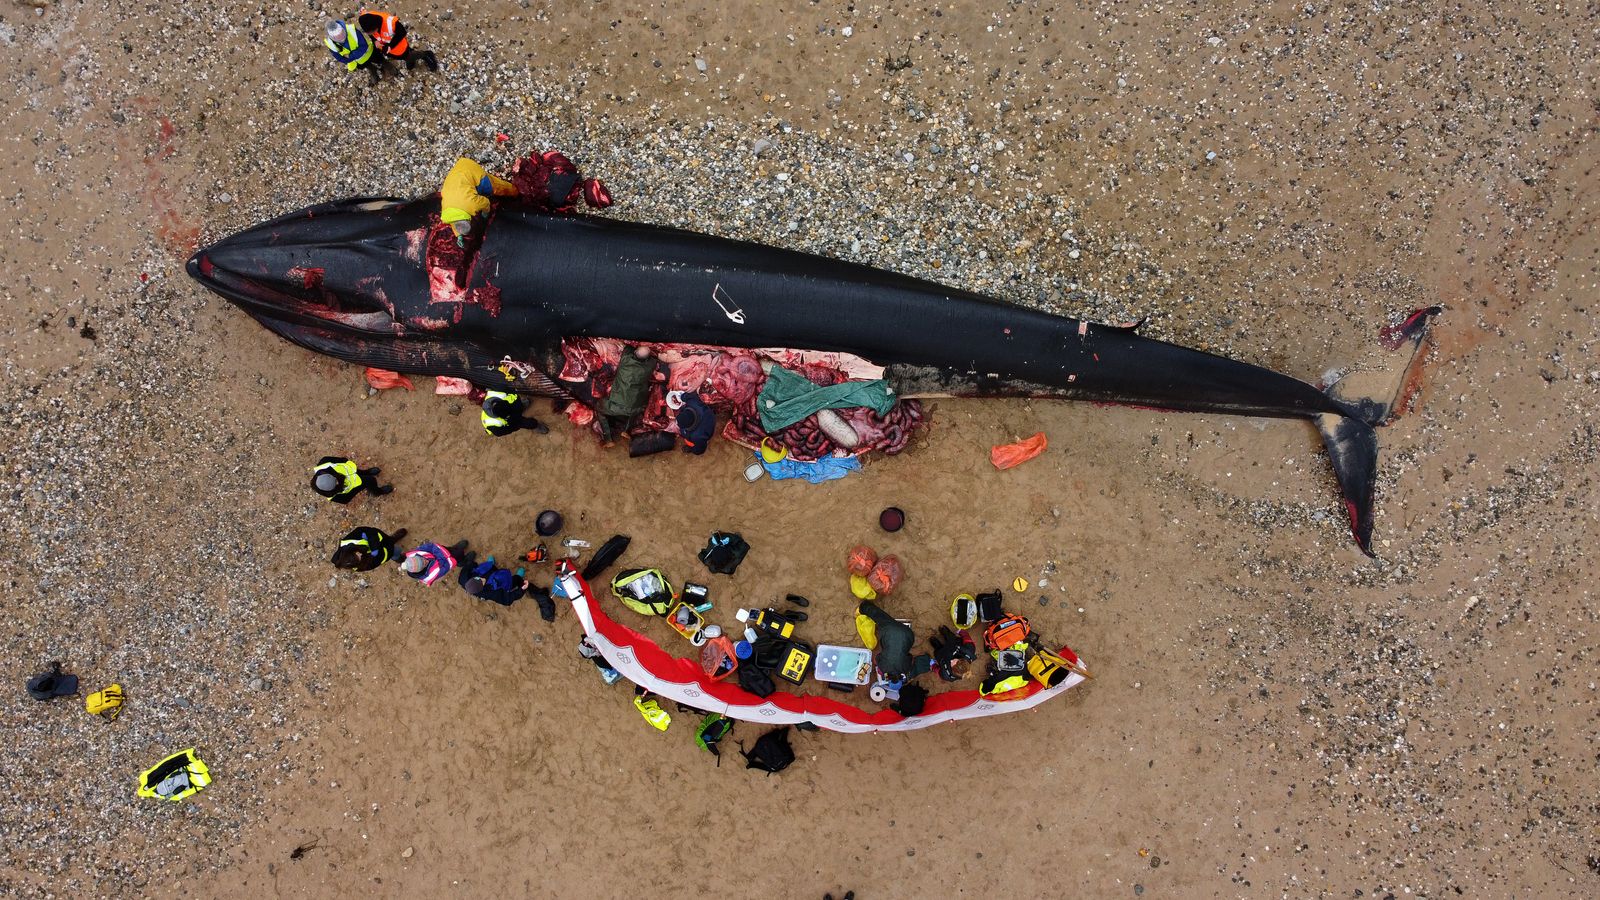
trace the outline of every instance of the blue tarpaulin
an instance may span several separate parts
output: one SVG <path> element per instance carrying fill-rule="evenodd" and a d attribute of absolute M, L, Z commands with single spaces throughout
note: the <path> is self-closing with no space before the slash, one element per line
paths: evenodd
<path fill-rule="evenodd" d="M 762 461 L 762 465 L 773 480 L 800 478 L 814 484 L 842 478 L 853 472 L 860 470 L 861 464 L 856 457 L 825 457 L 814 462 L 803 462 L 787 457 L 774 463 Z M 760 452 L 755 455 L 760 459 Z"/>

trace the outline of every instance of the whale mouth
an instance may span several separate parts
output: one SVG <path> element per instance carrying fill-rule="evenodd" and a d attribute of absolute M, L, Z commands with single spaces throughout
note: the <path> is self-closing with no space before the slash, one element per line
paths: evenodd
<path fill-rule="evenodd" d="M 260 224 L 199 249 L 187 262 L 189 276 L 253 315 L 370 335 L 395 335 L 405 330 L 390 297 L 407 297 L 427 289 L 427 277 L 412 247 L 427 225 L 427 214 L 436 203 L 424 201 L 406 203 L 387 198 L 358 198 L 313 206 Z"/>
<path fill-rule="evenodd" d="M 206 287 L 258 318 L 299 322 L 370 334 L 398 334 L 404 330 L 380 285 L 376 284 L 361 292 L 336 292 L 324 285 L 325 268 L 292 266 L 275 277 L 263 271 L 258 277 L 242 273 L 234 266 L 218 263 L 213 246 L 197 251 L 186 263 L 188 274 Z"/>

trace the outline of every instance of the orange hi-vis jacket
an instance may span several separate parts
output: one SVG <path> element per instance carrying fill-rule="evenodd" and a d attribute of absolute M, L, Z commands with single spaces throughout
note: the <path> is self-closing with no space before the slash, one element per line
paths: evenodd
<path fill-rule="evenodd" d="M 358 15 L 358 22 L 362 30 L 371 35 L 380 49 L 389 56 L 399 58 L 404 56 L 409 46 L 409 39 L 406 28 L 394 14 L 362 8 Z"/>

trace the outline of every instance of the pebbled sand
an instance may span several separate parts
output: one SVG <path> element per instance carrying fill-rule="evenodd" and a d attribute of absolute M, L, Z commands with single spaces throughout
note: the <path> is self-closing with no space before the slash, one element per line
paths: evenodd
<path fill-rule="evenodd" d="M 12 543 L 0 680 L 19 688 L 0 703 L 0 891 L 27 896 L 813 896 L 852 887 L 862 896 L 1584 896 L 1600 892 L 1594 774 L 1596 451 L 1594 12 L 1490 6 L 1044 4 L 980 8 L 489 3 L 401 14 L 448 69 L 372 89 L 331 69 L 304 5 L 169 9 L 97 0 L 0 9 L 12 239 L 0 247 L 2 524 Z M 491 441 L 444 397 L 365 390 L 357 370 L 291 348 L 186 280 L 181 263 L 194 244 L 329 195 L 425 193 L 459 153 L 499 164 L 532 145 L 560 147 L 614 188 L 618 214 L 828 253 L 1109 322 L 1149 317 L 1149 332 L 1312 379 L 1365 356 L 1380 325 L 1417 306 L 1444 304 L 1413 413 L 1384 430 L 1376 563 L 1350 545 L 1314 430 L 1302 424 L 1027 402 L 936 402 L 929 442 L 834 485 L 744 484 L 734 448 L 631 462 L 567 428 Z M 694 749 L 686 716 L 658 735 L 574 653 L 576 621 L 477 605 L 452 585 L 423 590 L 385 572 L 334 578 L 325 558 L 342 532 L 365 521 L 511 556 L 530 545 L 532 514 L 551 505 L 593 543 L 621 530 L 677 581 L 703 572 L 692 556 L 712 528 L 740 529 L 756 548 L 736 579 L 709 579 L 720 614 L 794 590 L 813 598 L 812 641 L 849 637 L 840 566 L 857 540 L 901 554 L 910 574 L 892 609 L 931 624 L 955 591 L 1047 576 L 1024 610 L 1083 654 L 1099 678 L 1035 712 L 900 736 L 797 735 L 798 764 L 769 779 Z M 41 707 L 19 691 L 26 675 L 59 657 L 92 689 L 120 679 L 132 701 L 114 725 L 89 719 L 77 699 Z M 383 467 L 397 492 L 333 509 L 303 488 L 306 466 L 341 449 Z M 167 752 L 195 745 L 217 783 L 182 808 L 135 801 L 132 778 Z M 987 448 L 1043 429 L 1051 451 L 1011 472 L 993 472 Z M 876 511 L 893 502 L 912 518 L 899 536 L 877 532 Z"/>

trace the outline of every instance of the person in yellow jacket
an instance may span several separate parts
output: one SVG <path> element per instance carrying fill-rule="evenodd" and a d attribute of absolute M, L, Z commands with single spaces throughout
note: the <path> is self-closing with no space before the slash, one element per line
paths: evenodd
<path fill-rule="evenodd" d="M 444 179 L 441 191 L 441 221 L 452 226 L 458 246 L 464 247 L 467 235 L 472 231 L 475 219 L 489 211 L 494 197 L 515 197 L 519 192 L 510 182 L 487 172 L 483 166 L 471 159 L 459 158 Z"/>

